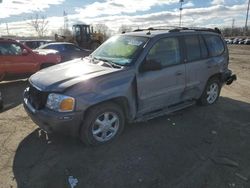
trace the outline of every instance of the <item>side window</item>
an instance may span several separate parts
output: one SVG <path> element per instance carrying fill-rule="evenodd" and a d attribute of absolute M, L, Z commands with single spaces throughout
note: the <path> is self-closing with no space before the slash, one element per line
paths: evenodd
<path fill-rule="evenodd" d="M 205 43 L 204 39 L 200 36 L 199 35 L 200 42 L 201 56 L 203 58 L 207 58 L 208 56 L 208 50 Z"/>
<path fill-rule="evenodd" d="M 65 50 L 64 45 L 49 45 L 51 46 L 47 46 L 46 49 L 53 49 L 58 51 L 61 52 Z"/>
<path fill-rule="evenodd" d="M 163 38 L 165 39 L 161 39 L 158 41 L 156 43 L 150 50 L 146 58 L 147 62 L 149 60 L 158 62 L 164 67 L 173 65 L 181 63 L 180 62 L 180 51 L 179 42 L 177 38 Z"/>
<path fill-rule="evenodd" d="M 211 35 L 204 35 L 205 39 L 206 42 L 209 50 L 210 55 L 213 56 L 217 56 L 223 53 L 225 49 L 224 46 L 224 45 L 220 37 L 219 36 Z"/>
<path fill-rule="evenodd" d="M 4 55 L 6 50 L 5 49 L 5 43 L 0 42 L 0 55 Z"/>
<path fill-rule="evenodd" d="M 14 43 L 0 43 L 0 55 L 21 55 L 22 53 L 22 48 L 18 45 Z"/>
<path fill-rule="evenodd" d="M 67 50 L 74 51 L 81 51 L 81 50 L 73 45 L 68 44 L 70 45 L 65 45 L 65 47 Z"/>
<path fill-rule="evenodd" d="M 185 40 L 186 47 L 187 59 L 188 62 L 197 60 L 201 59 L 201 54 L 200 43 L 199 39 L 197 35 L 192 35 L 194 36 L 185 36 L 184 40 Z"/>

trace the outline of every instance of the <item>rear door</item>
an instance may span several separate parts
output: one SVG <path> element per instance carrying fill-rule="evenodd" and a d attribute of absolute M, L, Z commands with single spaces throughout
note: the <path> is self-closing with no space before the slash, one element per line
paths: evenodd
<path fill-rule="evenodd" d="M 2 59 L 4 63 L 4 69 L 7 74 L 22 74 L 31 73 L 35 72 L 37 65 L 36 61 L 32 53 L 26 49 L 22 46 L 17 43 L 13 42 L 5 42 L 1 44 L 1 52 L 2 50 L 1 61 Z M 27 53 L 23 54 L 24 49 L 25 49 Z"/>
<path fill-rule="evenodd" d="M 162 68 L 161 70 L 149 71 L 139 73 L 137 77 L 138 99 L 138 109 L 139 113 L 145 113 L 165 107 L 178 103 L 182 100 L 181 97 L 185 87 L 185 65 L 182 60 L 181 55 L 181 50 L 179 39 L 176 37 L 169 37 L 158 40 L 149 51 L 143 63 L 146 63 L 147 61 L 158 62 L 161 64 Z"/>
<path fill-rule="evenodd" d="M 186 48 L 185 49 L 185 53 L 186 71 L 186 81 L 185 96 L 184 94 L 185 99 L 195 99 L 199 98 L 202 93 L 204 85 L 205 85 L 210 74 L 209 72 L 210 66 L 212 60 L 208 56 L 208 50 L 203 38 L 199 35 L 188 35 L 183 37 L 184 43 Z"/>
<path fill-rule="evenodd" d="M 185 49 L 186 75 L 186 81 L 187 83 L 185 91 L 185 99 L 194 99 L 192 98 L 198 99 L 201 95 L 209 78 L 213 75 L 219 73 L 222 66 L 225 66 L 227 59 L 226 52 L 225 56 L 221 55 L 225 50 L 224 46 L 219 36 L 215 35 L 190 35 L 184 37 Z"/>

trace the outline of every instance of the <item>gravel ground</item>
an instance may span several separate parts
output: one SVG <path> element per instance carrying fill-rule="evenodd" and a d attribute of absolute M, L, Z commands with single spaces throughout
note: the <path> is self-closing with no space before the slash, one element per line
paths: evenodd
<path fill-rule="evenodd" d="M 125 130 L 121 137 L 112 143 L 98 147 L 86 147 L 77 140 L 59 135 L 51 136 L 48 141 L 44 134 L 39 134 L 37 127 L 26 114 L 21 104 L 22 92 L 27 85 L 27 81 L 23 80 L 0 83 L 0 90 L 4 96 L 5 107 L 0 116 L 0 188 L 9 188 L 13 187 L 26 188 L 70 188 L 68 181 L 70 177 L 78 181 L 76 187 L 87 188 L 101 187 L 106 188 L 128 187 L 143 188 L 227 188 L 250 188 L 250 182 L 250 92 L 250 46 L 230 46 L 230 68 L 238 75 L 238 80 L 230 86 L 225 86 L 222 90 L 221 97 L 217 104 L 207 107 L 193 106 L 170 115 L 154 119 L 145 123 L 139 123 L 127 125 Z"/>

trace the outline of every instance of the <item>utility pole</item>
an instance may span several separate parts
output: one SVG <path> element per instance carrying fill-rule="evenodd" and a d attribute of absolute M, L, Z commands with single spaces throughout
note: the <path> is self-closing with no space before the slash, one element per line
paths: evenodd
<path fill-rule="evenodd" d="M 185 0 L 180 0 L 180 9 L 179 7 L 180 13 L 179 26 L 180 28 L 182 24 L 182 9 L 183 11 L 182 5 L 184 1 Z"/>
<path fill-rule="evenodd" d="M 67 30 L 68 30 L 68 16 L 66 12 L 67 11 L 63 11 L 64 21 L 64 32 Z M 66 33 L 64 33 L 64 34 L 65 34 Z"/>
<path fill-rule="evenodd" d="M 235 22 L 235 19 L 233 17 L 232 22 L 231 35 L 232 37 L 233 35 L 234 26 Z"/>
<path fill-rule="evenodd" d="M 247 35 L 248 28 L 247 24 L 248 20 L 248 16 L 249 10 L 250 0 L 248 2 L 247 12 L 246 16 L 245 29 L 245 35 Z"/>
<path fill-rule="evenodd" d="M 9 35 L 9 31 L 8 24 L 6 21 L 6 27 L 7 35 Z"/>

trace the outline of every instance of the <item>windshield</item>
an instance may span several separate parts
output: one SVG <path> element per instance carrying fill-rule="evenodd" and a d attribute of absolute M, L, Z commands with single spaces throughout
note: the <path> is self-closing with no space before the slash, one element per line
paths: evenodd
<path fill-rule="evenodd" d="M 110 61 L 114 63 L 122 66 L 131 64 L 131 63 L 133 59 L 146 42 L 149 39 L 145 37 L 132 36 L 120 35 L 119 36 L 115 36 L 109 39 L 90 55 L 94 58 L 99 59 Z"/>

